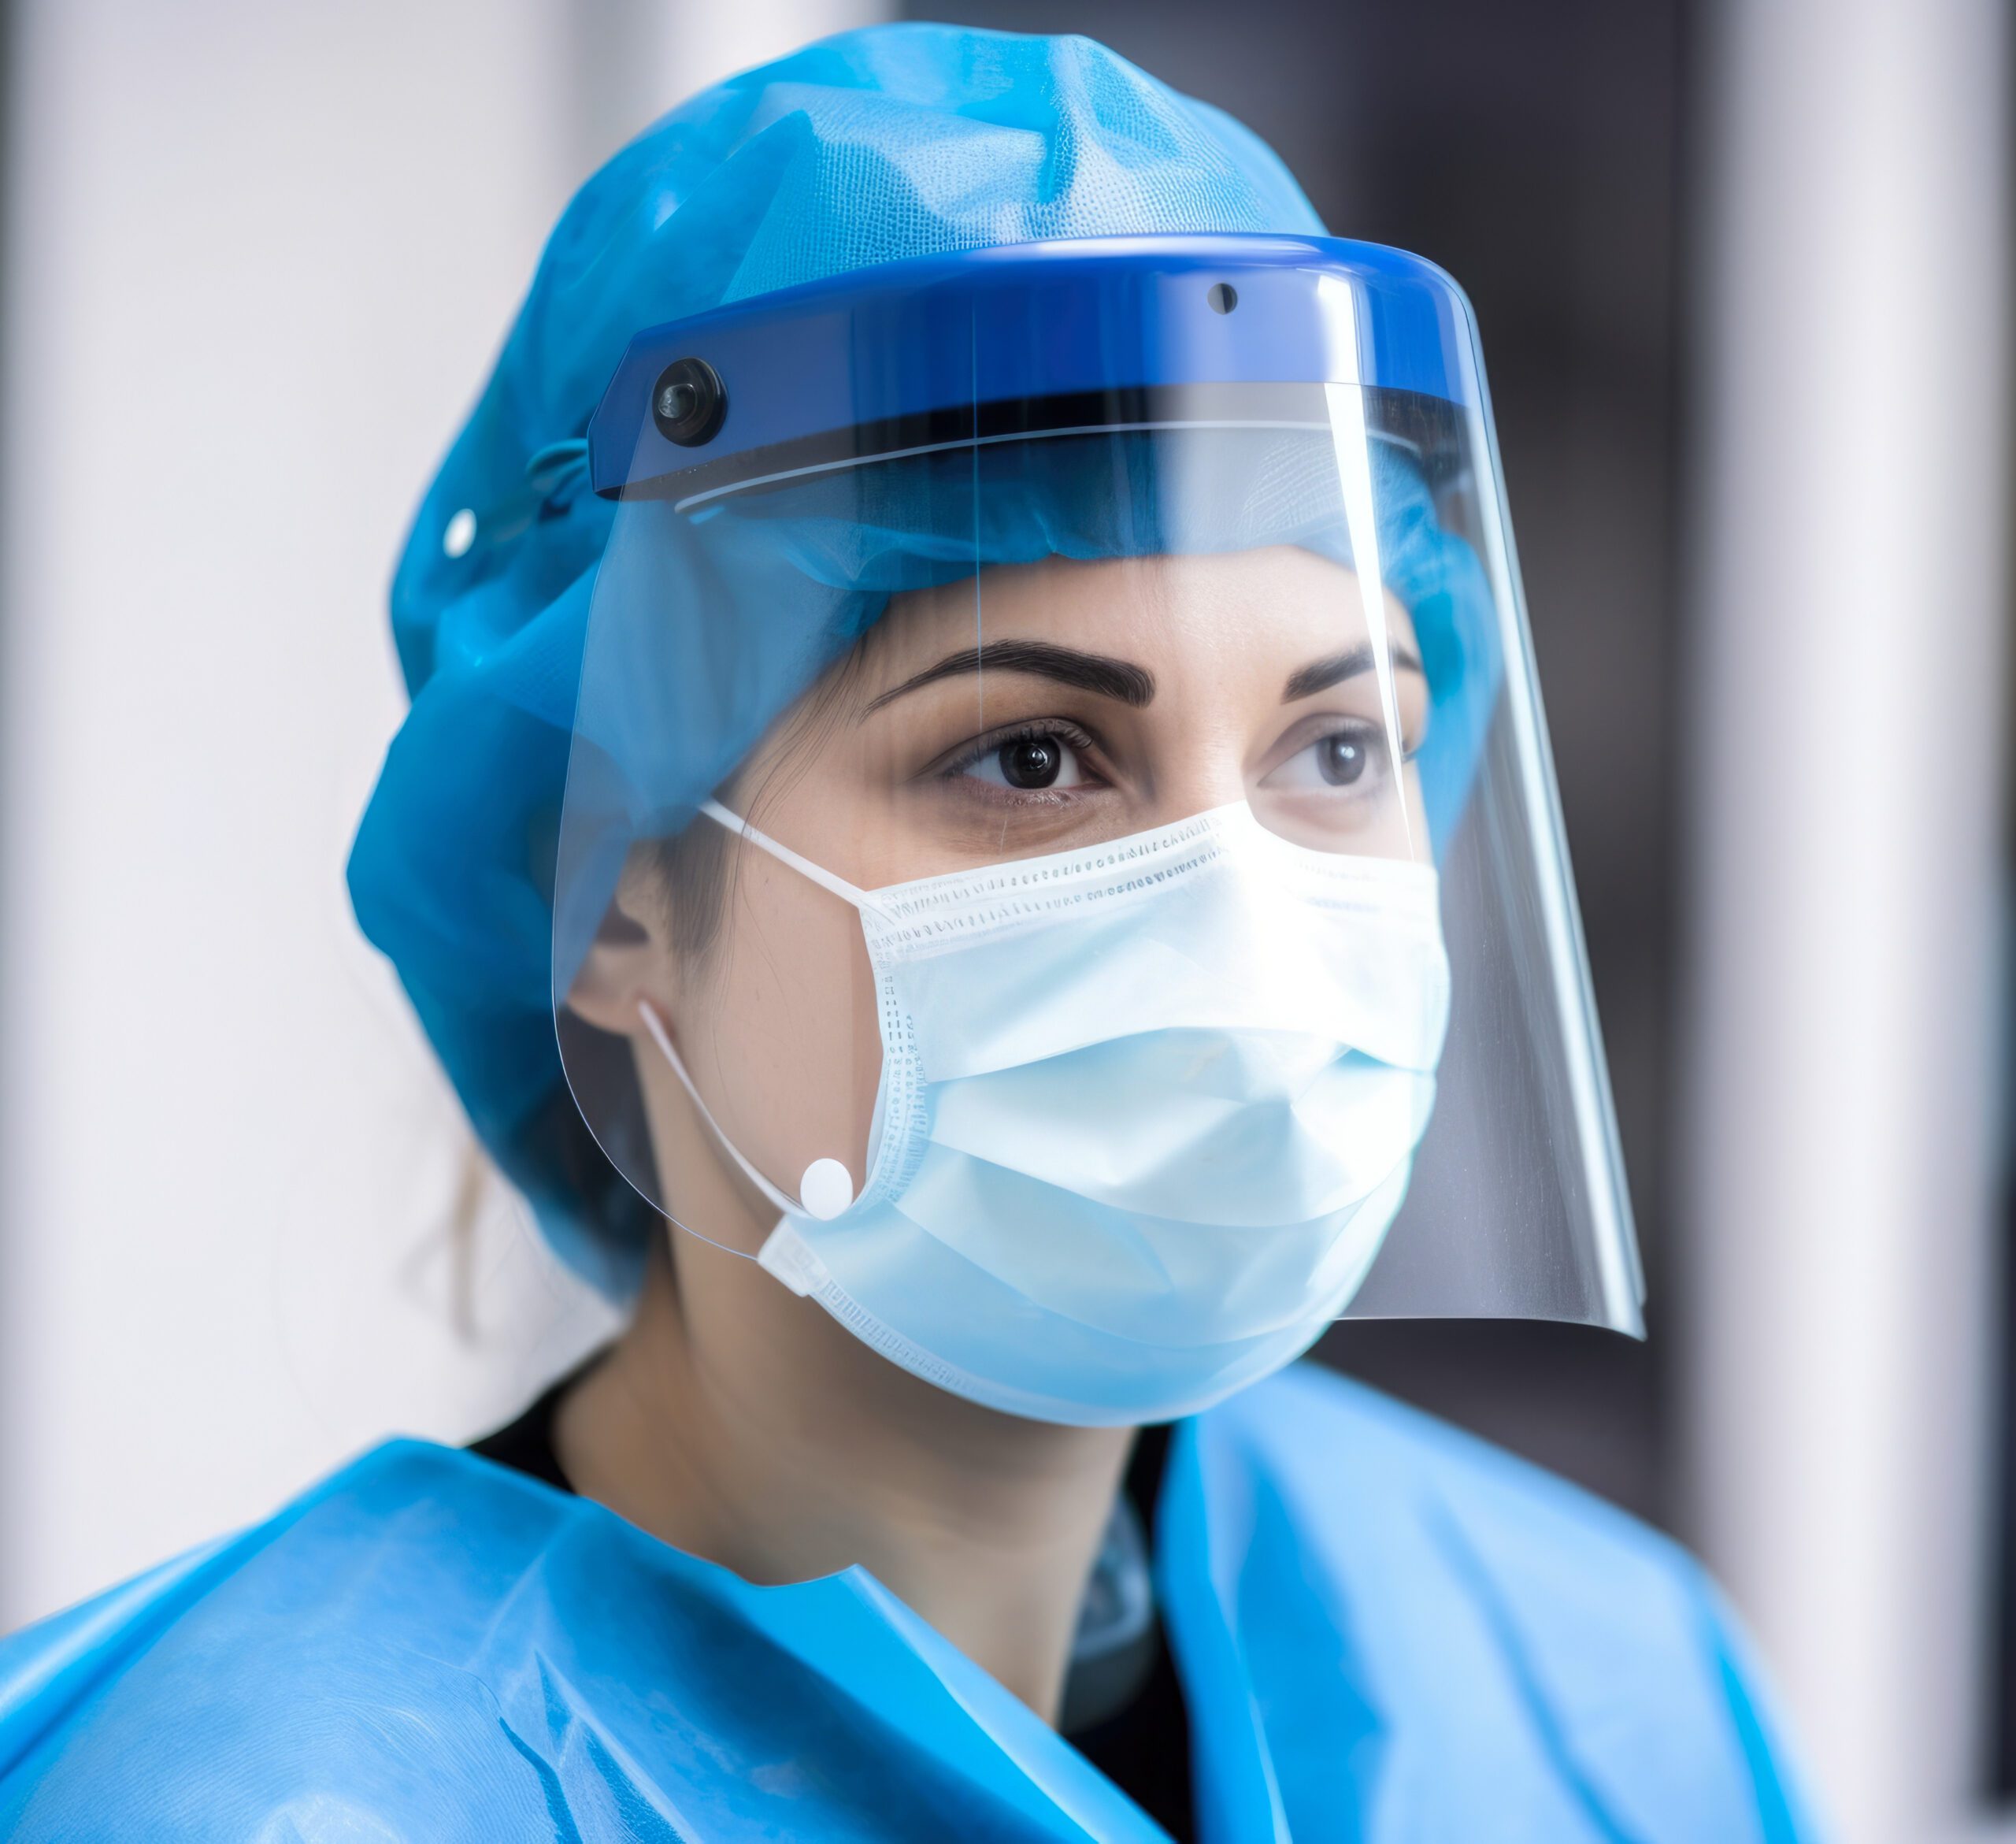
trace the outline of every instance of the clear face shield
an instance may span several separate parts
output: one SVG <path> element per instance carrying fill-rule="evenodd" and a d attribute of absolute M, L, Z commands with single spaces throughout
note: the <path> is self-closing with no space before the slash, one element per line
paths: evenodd
<path fill-rule="evenodd" d="M 1468 307 L 1437 271 L 1392 252 L 1296 239 L 1216 238 L 1053 246 L 896 265 L 639 336 L 591 431 L 595 486 L 622 499 L 590 611 L 557 864 L 554 1015 L 573 1096 L 610 1160 L 679 1230 L 755 1260 L 917 1375 L 991 1406 L 1054 1421 L 1125 1423 L 1191 1412 L 1281 1366 L 1338 1316 L 1536 1316 L 1639 1330 L 1640 1275 Z"/>

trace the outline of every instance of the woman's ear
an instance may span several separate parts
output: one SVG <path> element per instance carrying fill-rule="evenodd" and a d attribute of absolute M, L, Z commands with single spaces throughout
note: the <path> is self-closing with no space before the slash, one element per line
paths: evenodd
<path fill-rule="evenodd" d="M 651 901 L 652 892 L 643 880 L 624 874 L 568 992 L 568 1008 L 586 1023 L 606 1033 L 628 1037 L 640 1030 L 639 1002 L 647 998 L 662 1007 L 667 996 L 664 989 L 676 965 L 662 903 Z"/>

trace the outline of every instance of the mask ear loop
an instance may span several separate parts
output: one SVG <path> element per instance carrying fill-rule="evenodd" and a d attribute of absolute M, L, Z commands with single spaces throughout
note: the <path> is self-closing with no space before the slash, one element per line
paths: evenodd
<path fill-rule="evenodd" d="M 650 1037 L 686 1091 L 707 1127 L 750 1182 L 784 1216 L 802 1215 L 826 1222 L 841 1215 L 854 1202 L 851 1177 L 841 1161 L 826 1156 L 812 1161 L 800 1179 L 800 1199 L 795 1202 L 784 1195 L 745 1156 L 712 1115 L 673 1044 L 662 1019 L 648 999 L 638 1000 L 639 1016 Z"/>
<path fill-rule="evenodd" d="M 680 1055 L 662 1018 L 648 999 L 639 999 L 637 1011 L 647 1032 L 680 1082 L 710 1132 L 759 1193 L 785 1217 L 799 1215 L 827 1222 L 842 1215 L 854 1201 L 851 1177 L 843 1162 L 828 1156 L 814 1159 L 801 1175 L 799 1200 L 790 1200 L 747 1158 L 713 1117 Z M 867 904 L 866 893 L 766 835 L 711 797 L 702 802 L 700 811 L 726 829 L 748 840 L 810 881 L 860 910 Z"/>
<path fill-rule="evenodd" d="M 710 796 L 700 803 L 699 811 L 732 833 L 743 837 L 814 884 L 832 893 L 860 911 L 873 907 L 868 893 L 761 831 L 746 819 Z"/>

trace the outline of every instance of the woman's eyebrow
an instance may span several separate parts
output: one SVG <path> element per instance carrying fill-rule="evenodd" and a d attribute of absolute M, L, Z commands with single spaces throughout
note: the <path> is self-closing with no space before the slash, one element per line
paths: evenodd
<path fill-rule="evenodd" d="M 946 678 L 985 671 L 1016 671 L 1036 675 L 1139 708 L 1151 703 L 1157 690 L 1153 674 L 1139 665 L 1114 658 L 1034 640 L 1004 640 L 948 655 L 869 702 L 868 714 L 920 688 Z"/>
<path fill-rule="evenodd" d="M 1315 694 L 1373 669 L 1376 655 L 1369 640 L 1335 655 L 1311 662 L 1295 670 L 1286 681 L 1281 699 L 1285 704 Z M 1418 656 L 1406 647 L 1394 645 L 1388 649 L 1388 658 L 1392 669 L 1422 673 L 1424 670 Z"/>

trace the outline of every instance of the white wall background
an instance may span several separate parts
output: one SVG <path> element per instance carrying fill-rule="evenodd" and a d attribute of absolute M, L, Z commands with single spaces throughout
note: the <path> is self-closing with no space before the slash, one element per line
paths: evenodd
<path fill-rule="evenodd" d="M 1759 1637 L 1821 1790 L 1849 1844 L 1909 1844 L 1977 1834 L 1988 1639 L 1989 1386 L 1995 1274 L 1991 1163 L 1999 1007 L 1996 973 L 2008 614 L 2008 37 L 2001 0 L 1727 0 L 1717 11 L 1700 142 L 1709 166 L 1697 296 L 1704 365 L 1694 614 L 1700 675 L 1684 707 L 1683 785 L 1694 796 L 1692 1074 L 1687 1221 L 1677 1247 L 1692 1290 L 1683 1366 L 1697 1537 Z"/>
<path fill-rule="evenodd" d="M 283 7 L 250 0 L 17 0 L 8 107 L 0 671 L 0 1631 L 268 1508 L 390 1430 L 461 1439 L 500 1419 L 605 1330 L 606 1315 L 555 1269 L 510 1200 L 488 1187 L 467 1211 L 470 1141 L 389 972 L 354 932 L 341 878 L 348 840 L 403 703 L 385 625 L 384 594 L 410 510 L 480 385 L 560 206 L 591 167 L 655 113 L 717 76 L 868 16 L 862 0 L 741 0 L 732 8 L 619 0 L 352 0 L 341 7 Z"/>

